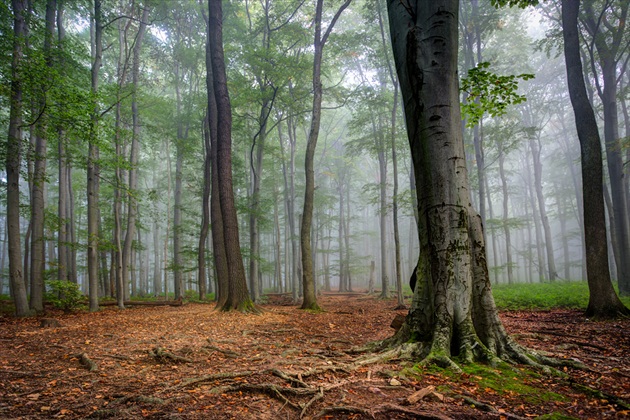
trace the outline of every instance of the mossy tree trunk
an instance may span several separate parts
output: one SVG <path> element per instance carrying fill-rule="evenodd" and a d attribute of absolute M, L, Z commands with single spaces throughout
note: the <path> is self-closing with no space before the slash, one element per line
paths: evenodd
<path fill-rule="evenodd" d="M 491 292 L 487 267 L 481 219 L 470 203 L 470 193 L 462 135 L 458 95 L 457 59 L 458 45 L 458 0 L 419 0 L 408 2 L 387 0 L 393 50 L 403 99 L 418 196 L 418 225 L 420 252 L 417 272 L 418 280 L 410 311 L 402 328 L 386 345 L 400 345 L 426 361 L 453 366 L 452 357 L 458 356 L 462 361 L 494 361 L 496 357 L 533 364 L 537 363 L 506 334 L 498 315 Z M 405 345 L 411 338 L 414 342 L 411 346 Z"/>

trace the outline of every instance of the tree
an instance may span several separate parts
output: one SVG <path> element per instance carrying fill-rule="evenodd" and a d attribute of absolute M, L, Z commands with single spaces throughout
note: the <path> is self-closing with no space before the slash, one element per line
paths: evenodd
<path fill-rule="evenodd" d="M 352 0 L 345 0 L 334 15 L 327 29 L 322 33 L 323 0 L 317 0 L 315 16 L 315 21 L 313 75 L 312 83 L 313 87 L 313 103 L 311 123 L 305 157 L 305 194 L 300 233 L 300 241 L 302 253 L 302 260 L 303 270 L 302 274 L 303 298 L 302 309 L 319 309 L 316 299 L 313 264 L 311 249 L 311 228 L 313 217 L 313 204 L 315 185 L 313 164 L 320 127 L 323 90 L 321 80 L 321 69 L 323 50 L 330 34 L 341 14 L 348 6 Z"/>
<path fill-rule="evenodd" d="M 612 233 L 615 237 L 619 289 L 621 294 L 630 294 L 630 218 L 628 212 L 628 193 L 625 188 L 619 128 L 617 99 L 618 93 L 618 82 L 621 78 L 617 76 L 618 63 L 625 61 L 627 66 L 627 51 L 628 41 L 626 21 L 630 7 L 630 1 L 604 2 L 603 6 L 596 12 L 593 6 L 594 1 L 584 3 L 584 15 L 582 21 L 592 41 L 588 44 L 597 92 L 602 102 L 604 123 L 604 137 L 612 203 Z M 598 65 L 602 69 L 599 75 L 595 69 Z M 598 58 L 597 63 L 595 57 L 597 53 Z"/>
<path fill-rule="evenodd" d="M 393 51 L 405 107 L 408 138 L 411 150 L 418 195 L 420 253 L 417 271 L 418 279 L 410 311 L 403 326 L 395 336 L 385 341 L 384 345 L 400 345 L 395 351 L 419 354 L 428 362 L 454 366 L 451 357 L 457 355 L 465 362 L 476 360 L 494 361 L 496 356 L 533 365 L 543 360 L 528 354 L 508 336 L 500 320 L 493 300 L 486 262 L 484 241 L 480 217 L 472 207 L 463 143 L 458 95 L 457 59 L 458 45 L 458 0 L 418 0 L 410 2 L 387 0 Z M 419 341 L 407 343 L 412 338 Z"/>
<path fill-rule="evenodd" d="M 562 21 L 565 59 L 570 98 L 573 106 L 581 153 L 583 196 L 588 205 L 583 206 L 584 216 L 587 279 L 589 287 L 589 304 L 586 312 L 588 316 L 603 317 L 612 317 L 630 313 L 617 297 L 610 280 L 603 194 L 603 171 L 601 145 L 596 119 L 586 91 L 580 54 L 578 27 L 579 0 L 562 0 Z"/>
<path fill-rule="evenodd" d="M 9 255 L 10 286 L 14 299 L 16 316 L 21 317 L 29 316 L 31 314 L 27 297 L 21 257 L 19 212 L 20 208 L 20 190 L 19 186 L 21 155 L 22 129 L 22 116 L 23 96 L 22 85 L 23 77 L 21 71 L 23 56 L 23 47 L 27 33 L 25 14 L 29 2 L 25 0 L 12 0 L 13 14 L 13 49 L 11 70 L 10 112 L 6 154 L 7 198 L 7 213 L 6 217 Z"/>
<path fill-rule="evenodd" d="M 31 238 L 30 263 L 31 267 L 30 274 L 30 303 L 31 309 L 39 312 L 43 311 L 44 286 L 43 281 L 45 265 L 45 246 L 44 223 L 45 197 L 47 150 L 49 111 L 47 105 L 46 85 L 51 84 L 53 62 L 52 53 L 57 7 L 56 0 L 48 0 L 46 4 L 43 53 L 45 63 L 44 76 L 38 89 L 38 103 L 40 115 L 35 130 L 34 168 L 32 184 L 31 205 Z"/>
<path fill-rule="evenodd" d="M 208 39 L 211 62 L 214 97 L 217 111 L 217 153 L 216 157 L 220 205 L 223 222 L 224 244 L 228 270 L 228 289 L 227 299 L 221 310 L 256 311 L 255 307 L 248 294 L 244 268 L 239 241 L 239 232 L 232 183 L 231 130 L 231 107 L 227 84 L 222 35 L 222 9 L 221 0 L 208 0 Z"/>

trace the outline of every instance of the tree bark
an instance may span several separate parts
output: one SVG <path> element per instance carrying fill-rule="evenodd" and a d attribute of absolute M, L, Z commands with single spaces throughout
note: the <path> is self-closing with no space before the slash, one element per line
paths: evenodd
<path fill-rule="evenodd" d="M 541 153 L 541 147 L 539 143 L 539 139 L 530 139 L 529 144 L 532 152 L 534 175 L 534 186 L 538 204 L 538 208 L 543 229 L 545 241 L 545 247 L 547 259 L 548 276 L 548 280 L 552 282 L 556 280 L 557 275 L 551 230 L 546 209 L 545 198 L 542 189 L 542 166 L 540 157 Z"/>
<path fill-rule="evenodd" d="M 225 310 L 256 311 L 253 303 L 249 297 L 240 247 L 238 221 L 234 199 L 232 178 L 231 135 L 231 125 L 232 121 L 230 100 L 227 85 L 222 36 L 222 6 L 220 0 L 209 0 L 209 35 L 208 39 L 211 60 L 214 94 L 217 112 L 217 164 L 221 213 L 223 217 L 224 244 L 225 248 L 229 279 L 227 300 L 221 309 Z"/>
<path fill-rule="evenodd" d="M 403 344 L 413 335 L 419 341 L 412 346 L 426 361 L 454 366 L 451 357 L 457 355 L 464 361 L 492 359 L 496 356 L 534 363 L 507 335 L 498 316 L 492 295 L 486 262 L 481 220 L 470 204 L 470 195 L 459 108 L 457 67 L 458 37 L 458 0 L 419 0 L 408 2 L 388 0 L 391 36 L 398 75 L 403 96 L 408 135 L 417 183 L 420 248 L 418 278 L 411 309 L 402 328 L 388 343 Z"/>
<path fill-rule="evenodd" d="M 314 156 L 320 128 L 322 101 L 321 69 L 323 49 L 329 35 L 342 12 L 350 4 L 351 0 L 345 0 L 335 14 L 323 35 L 322 30 L 323 0 L 317 0 L 315 16 L 314 53 L 312 86 L 313 84 L 313 103 L 311 123 L 305 154 L 305 192 L 300 232 L 300 243 L 301 247 L 303 300 L 301 308 L 305 309 L 320 310 L 315 293 L 313 262 L 311 250 L 311 230 L 313 215 L 313 205 L 315 185 L 314 174 Z"/>
<path fill-rule="evenodd" d="M 22 129 L 22 76 L 20 68 L 23 60 L 23 45 L 27 33 L 27 29 L 24 14 L 29 3 L 25 0 L 12 0 L 12 4 L 14 20 L 13 27 L 13 49 L 11 69 L 10 111 L 6 155 L 7 197 L 7 214 L 6 218 L 9 254 L 9 269 L 10 287 L 14 302 L 16 316 L 23 317 L 31 315 L 27 297 L 22 265 L 20 235 L 20 193 L 19 186 L 21 155 Z"/>
<path fill-rule="evenodd" d="M 589 204 L 583 206 L 584 218 L 587 278 L 590 292 L 587 312 L 588 316 L 607 317 L 630 313 L 619 300 L 612 286 L 609 273 L 603 192 L 603 170 L 601 150 L 601 142 L 594 113 L 587 96 L 579 50 L 578 17 L 580 0 L 562 0 L 562 19 L 565 59 L 569 92 L 574 111 L 581 153 L 583 198 Z"/>
<path fill-rule="evenodd" d="M 93 98 L 91 123 L 88 143 L 89 143 L 87 170 L 87 220 L 88 239 L 87 250 L 88 280 L 89 286 L 89 308 L 91 312 L 99 310 L 98 299 L 98 257 L 99 235 L 99 213 L 98 209 L 99 197 L 99 179 L 100 175 L 99 160 L 98 132 L 99 118 L 99 107 L 97 99 L 99 75 L 102 59 L 102 47 L 101 0 L 94 0 L 93 19 L 91 23 L 92 47 L 91 92 Z"/>
<path fill-rule="evenodd" d="M 596 49 L 602 74 L 595 76 L 603 81 L 603 87 L 597 82 L 597 90 L 603 105 L 605 147 L 614 217 L 614 229 L 611 233 L 615 236 L 618 250 L 617 265 L 619 290 L 621 295 L 630 295 L 630 227 L 628 211 L 628 193 L 624 188 L 623 162 L 621 153 L 622 149 L 619 134 L 617 99 L 617 63 L 627 52 L 626 21 L 630 5 L 628 1 L 621 1 L 617 11 L 618 25 L 604 22 L 595 15 L 592 2 L 585 2 L 585 25 L 589 33 L 593 38 L 592 46 Z M 616 7 L 615 2 L 606 3 L 605 7 Z M 609 34 L 603 31 L 603 24 L 610 30 Z M 595 54 L 591 50 L 591 58 Z"/>
<path fill-rule="evenodd" d="M 503 145 L 503 138 L 499 143 L 499 169 L 503 198 L 503 228 L 505 237 L 506 251 L 506 262 L 508 278 L 508 284 L 513 284 L 514 281 L 513 276 L 513 266 L 511 244 L 511 239 L 509 223 L 509 207 L 508 198 L 509 200 L 507 181 L 504 168 L 505 153 Z"/>
<path fill-rule="evenodd" d="M 122 269 L 123 285 L 128 283 L 133 240 L 136 235 L 136 221 L 138 210 L 137 202 L 138 166 L 140 138 L 140 125 L 137 99 L 138 95 L 140 56 L 144 35 L 146 31 L 149 8 L 145 6 L 143 10 L 136 37 L 132 53 L 132 101 L 131 105 L 132 117 L 132 138 L 130 155 L 129 184 L 127 211 L 127 226 L 122 253 Z"/>
<path fill-rule="evenodd" d="M 47 148 L 48 114 L 46 92 L 46 87 L 42 85 L 39 100 L 40 116 L 35 128 L 35 147 L 33 156 L 34 165 L 31 201 L 30 284 L 30 307 L 37 312 L 43 312 L 43 305 L 44 285 L 43 281 L 45 268 L 45 239 L 44 224 Z M 48 0 L 46 4 L 43 53 L 48 75 L 44 74 L 41 83 L 46 84 L 52 83 L 52 76 L 51 72 L 53 65 L 52 48 L 56 19 L 56 0 Z"/>

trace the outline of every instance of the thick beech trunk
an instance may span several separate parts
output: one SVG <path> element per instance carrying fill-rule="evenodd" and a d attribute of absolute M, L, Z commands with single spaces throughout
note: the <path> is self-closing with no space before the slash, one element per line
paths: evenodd
<path fill-rule="evenodd" d="M 470 204 L 470 194 L 459 112 L 457 65 L 458 37 L 458 0 L 431 0 L 404 2 L 388 0 L 391 37 L 403 99 L 409 140 L 417 183 L 420 249 L 417 284 L 411 308 L 404 325 L 389 343 L 404 344 L 413 336 L 420 342 L 412 345 L 414 353 L 431 361 L 452 366 L 451 356 L 459 355 L 463 361 L 494 359 L 496 355 L 508 359 L 534 363 L 507 335 L 498 317 L 491 291 L 487 268 L 481 220 Z"/>
<path fill-rule="evenodd" d="M 619 300 L 612 286 L 609 273 L 603 192 L 603 169 L 601 151 L 601 143 L 594 113 L 587 95 L 584 83 L 582 65 L 579 54 L 578 16 L 579 8 L 579 0 L 562 0 L 562 20 L 565 57 L 569 92 L 574 111 L 577 130 L 580 143 L 584 200 L 588 200 L 588 205 L 583 206 L 584 218 L 587 276 L 590 294 L 587 314 L 591 316 L 607 317 L 630 313 Z"/>

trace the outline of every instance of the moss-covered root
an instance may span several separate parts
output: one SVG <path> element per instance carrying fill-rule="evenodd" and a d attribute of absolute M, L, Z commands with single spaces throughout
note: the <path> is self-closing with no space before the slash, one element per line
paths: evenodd
<path fill-rule="evenodd" d="M 400 360 L 417 360 L 422 353 L 424 348 L 423 343 L 416 342 L 418 343 L 404 343 L 395 347 L 390 348 L 377 354 L 360 358 L 352 364 L 357 367 L 372 364 L 384 362 L 395 359 Z"/>

